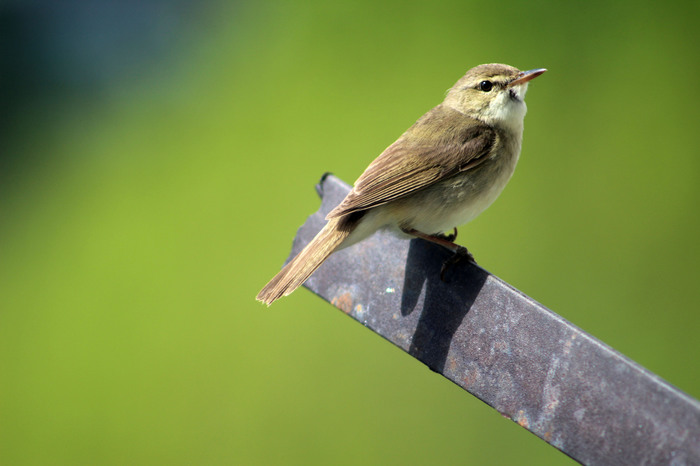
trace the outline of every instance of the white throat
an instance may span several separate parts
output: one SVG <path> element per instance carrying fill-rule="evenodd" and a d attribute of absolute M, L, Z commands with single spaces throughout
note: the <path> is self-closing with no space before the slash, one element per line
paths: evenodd
<path fill-rule="evenodd" d="M 491 101 L 487 109 L 482 115 L 483 119 L 488 123 L 494 125 L 506 126 L 514 130 L 522 132 L 524 118 L 527 111 L 526 105 L 524 101 L 525 94 L 527 90 L 528 82 L 499 92 L 495 99 Z"/>

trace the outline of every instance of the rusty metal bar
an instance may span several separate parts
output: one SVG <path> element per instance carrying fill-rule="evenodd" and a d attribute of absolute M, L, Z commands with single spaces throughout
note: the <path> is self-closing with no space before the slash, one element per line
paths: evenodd
<path fill-rule="evenodd" d="M 476 265 L 465 263 L 450 269 L 448 284 L 439 280 L 441 265 L 450 253 L 435 245 L 421 240 L 404 241 L 380 232 L 359 244 L 333 254 L 305 284 L 310 290 L 520 425 L 579 462 L 586 464 L 700 464 L 700 403 L 634 362 Z M 325 214 L 339 203 L 350 188 L 336 177 L 324 176 L 317 187 L 323 205 L 299 230 L 294 242 L 293 256 L 323 227 Z"/>

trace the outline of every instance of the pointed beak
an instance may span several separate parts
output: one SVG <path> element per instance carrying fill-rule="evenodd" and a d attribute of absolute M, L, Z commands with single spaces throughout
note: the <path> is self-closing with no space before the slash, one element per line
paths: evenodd
<path fill-rule="evenodd" d="M 545 68 L 539 68 L 541 69 L 536 69 L 520 72 L 513 81 L 512 81 L 506 86 L 509 88 L 518 85 L 523 84 L 533 79 L 547 71 Z"/>

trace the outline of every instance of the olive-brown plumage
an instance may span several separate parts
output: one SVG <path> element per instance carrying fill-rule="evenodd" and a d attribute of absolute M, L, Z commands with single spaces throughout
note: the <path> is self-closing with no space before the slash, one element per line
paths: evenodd
<path fill-rule="evenodd" d="M 444 101 L 423 116 L 368 166 L 344 200 L 328 214 L 326 225 L 309 244 L 276 275 L 257 295 L 257 299 L 269 305 L 278 298 L 289 294 L 304 282 L 332 252 L 359 242 L 381 228 L 406 237 L 416 236 L 437 242 L 455 251 L 464 249 L 436 235 L 472 220 L 495 200 L 511 177 L 519 157 L 526 106 L 523 99 L 527 88 L 527 82 L 545 71 L 541 69 L 522 72 L 508 65 L 488 64 L 472 68 L 449 91 Z"/>

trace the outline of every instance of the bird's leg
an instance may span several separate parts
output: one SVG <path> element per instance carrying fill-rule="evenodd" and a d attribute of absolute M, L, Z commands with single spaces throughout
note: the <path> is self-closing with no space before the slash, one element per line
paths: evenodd
<path fill-rule="evenodd" d="M 443 282 L 445 282 L 445 273 L 450 267 L 465 259 L 466 259 L 475 264 L 477 264 L 473 256 L 466 247 L 456 244 L 448 239 L 437 235 L 431 235 L 423 233 L 414 229 L 402 228 L 403 232 L 410 235 L 438 244 L 453 252 L 453 255 L 444 262 L 440 273 L 440 277 Z M 456 227 L 455 229 L 455 237 L 456 235 Z"/>

